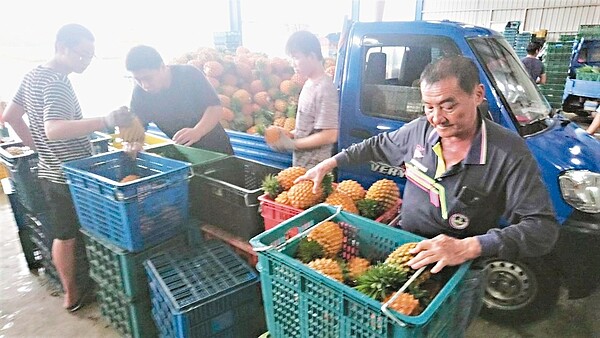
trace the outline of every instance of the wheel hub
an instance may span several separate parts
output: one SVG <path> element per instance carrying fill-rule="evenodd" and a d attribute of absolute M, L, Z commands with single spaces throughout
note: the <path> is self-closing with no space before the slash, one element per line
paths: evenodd
<path fill-rule="evenodd" d="M 537 283 L 531 271 L 525 266 L 506 261 L 493 261 L 488 264 L 488 281 L 484 298 L 484 302 L 488 307 L 506 310 L 513 310 L 521 308 L 532 302 L 537 292 Z"/>

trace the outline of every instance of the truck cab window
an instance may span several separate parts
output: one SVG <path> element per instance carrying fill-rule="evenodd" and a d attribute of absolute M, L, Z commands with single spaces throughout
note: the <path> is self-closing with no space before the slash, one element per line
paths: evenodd
<path fill-rule="evenodd" d="M 426 65 L 446 55 L 457 55 L 461 53 L 451 40 L 440 37 L 409 35 L 386 35 L 382 36 L 371 36 L 363 38 L 364 60 L 362 79 L 363 83 L 360 96 L 360 106 L 363 114 L 371 116 L 408 122 L 422 115 L 423 111 L 419 83 L 420 75 Z"/>

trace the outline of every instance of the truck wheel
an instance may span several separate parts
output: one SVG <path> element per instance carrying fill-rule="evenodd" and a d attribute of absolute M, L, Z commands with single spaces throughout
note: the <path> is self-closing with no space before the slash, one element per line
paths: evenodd
<path fill-rule="evenodd" d="M 495 321 L 506 321 L 519 320 L 519 322 L 535 320 L 540 318 L 543 314 L 547 314 L 555 307 L 558 300 L 560 284 L 559 278 L 554 270 L 547 268 L 541 259 L 526 262 L 520 261 L 514 262 L 503 260 L 495 260 L 488 263 L 488 281 L 485 292 L 482 313 L 486 318 Z"/>

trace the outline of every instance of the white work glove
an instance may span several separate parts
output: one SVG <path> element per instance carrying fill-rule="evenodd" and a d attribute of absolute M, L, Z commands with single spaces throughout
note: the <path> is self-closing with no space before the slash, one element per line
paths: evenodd
<path fill-rule="evenodd" d="M 283 130 L 280 130 L 280 132 L 279 139 L 275 142 L 271 144 L 270 145 L 271 148 L 277 151 L 282 152 L 291 152 L 296 148 L 294 140 L 289 137 Z"/>
<path fill-rule="evenodd" d="M 128 108 L 125 106 L 123 106 L 118 109 L 110 113 L 103 118 L 105 126 L 109 129 L 116 127 L 127 127 L 131 125 L 133 120 L 134 116 L 133 114 L 129 112 Z"/>
<path fill-rule="evenodd" d="M 124 145 L 123 149 L 126 154 L 127 154 L 132 158 L 136 158 L 138 153 L 142 151 L 143 151 L 143 143 L 137 142 L 125 142 Z"/>

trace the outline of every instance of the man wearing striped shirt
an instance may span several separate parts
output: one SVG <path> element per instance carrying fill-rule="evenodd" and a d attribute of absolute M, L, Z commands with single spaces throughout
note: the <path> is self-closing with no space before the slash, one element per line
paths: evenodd
<path fill-rule="evenodd" d="M 126 108 L 122 107 L 104 117 L 92 118 L 83 118 L 79 103 L 68 77 L 71 72 L 82 73 L 89 65 L 95 54 L 94 35 L 86 28 L 77 24 L 67 24 L 57 32 L 54 58 L 26 74 L 13 100 L 4 113 L 4 120 L 11 125 L 24 144 L 36 149 L 38 153 L 38 175 L 51 219 L 51 234 L 54 239 L 52 246 L 52 257 L 65 293 L 64 306 L 70 312 L 78 310 L 83 304 L 83 291 L 78 288 L 76 281 L 76 263 L 75 250 L 79 224 L 67 184 L 60 165 L 64 162 L 91 156 L 91 146 L 89 135 L 95 131 L 128 125 L 131 121 L 131 116 Z M 27 113 L 29 126 L 25 122 L 23 117 Z"/>

